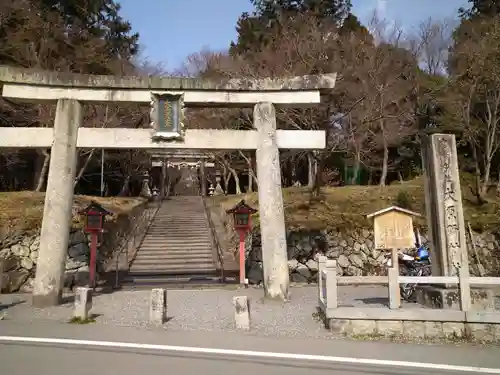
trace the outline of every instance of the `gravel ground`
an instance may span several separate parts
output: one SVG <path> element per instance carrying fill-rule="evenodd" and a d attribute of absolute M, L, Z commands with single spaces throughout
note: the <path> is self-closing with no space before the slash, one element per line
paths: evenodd
<path fill-rule="evenodd" d="M 164 327 L 168 329 L 181 330 L 234 331 L 232 297 L 239 295 L 247 295 L 251 302 L 252 330 L 260 335 L 277 335 L 311 337 L 331 337 L 331 333 L 327 332 L 322 324 L 315 317 L 317 302 L 317 286 L 298 286 L 291 289 L 291 301 L 283 303 L 263 299 L 263 289 L 253 288 L 235 290 L 219 289 L 197 290 L 167 290 L 167 308 L 169 320 Z M 92 313 L 97 315 L 95 324 L 104 324 L 132 326 L 148 326 L 149 302 L 149 290 L 119 291 L 94 296 Z M 61 306 L 42 309 L 32 308 L 30 302 L 30 295 L 22 294 L 0 295 L 0 309 L 5 319 L 25 322 L 48 319 L 65 322 L 71 318 L 73 305 L 71 296 L 67 296 L 67 302 Z M 339 298 L 341 306 L 380 307 L 387 303 L 387 288 L 376 286 L 340 286 L 339 291 Z M 416 305 L 410 303 L 407 307 Z"/>

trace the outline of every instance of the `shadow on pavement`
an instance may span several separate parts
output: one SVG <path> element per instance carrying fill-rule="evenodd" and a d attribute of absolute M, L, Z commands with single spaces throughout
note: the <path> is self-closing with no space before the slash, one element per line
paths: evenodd
<path fill-rule="evenodd" d="M 0 303 L 0 312 L 8 309 L 9 308 L 25 303 L 27 301 L 21 300 L 20 301 L 10 302 L 12 303 L 4 304 Z"/>

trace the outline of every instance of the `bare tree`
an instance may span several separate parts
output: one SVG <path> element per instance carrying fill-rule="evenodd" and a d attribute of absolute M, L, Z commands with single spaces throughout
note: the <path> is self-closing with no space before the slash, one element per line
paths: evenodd
<path fill-rule="evenodd" d="M 414 52 L 422 68 L 430 75 L 441 75 L 446 72 L 449 52 L 452 45 L 452 35 L 457 26 L 457 20 L 450 18 L 441 20 L 437 20 L 430 17 L 418 25 L 415 31 L 408 36 L 408 46 L 410 50 Z"/>
<path fill-rule="evenodd" d="M 483 19 L 467 24 L 466 37 L 460 38 L 454 49 L 453 54 L 454 73 L 449 83 L 445 102 L 448 106 L 447 114 L 450 120 L 463 135 L 471 147 L 476 174 L 476 193 L 479 201 L 484 201 L 489 185 L 493 161 L 498 152 L 500 145 L 500 61 L 500 17 L 491 19 Z"/>

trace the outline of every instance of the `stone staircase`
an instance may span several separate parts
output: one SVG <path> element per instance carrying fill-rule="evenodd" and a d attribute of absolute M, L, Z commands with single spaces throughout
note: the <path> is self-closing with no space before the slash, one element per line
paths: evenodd
<path fill-rule="evenodd" d="M 121 285 L 137 287 L 143 286 L 148 287 L 174 283 L 199 282 L 218 282 L 210 228 L 208 224 L 202 197 L 198 196 L 174 196 L 163 202 L 160 207 L 139 248 L 126 277 Z"/>

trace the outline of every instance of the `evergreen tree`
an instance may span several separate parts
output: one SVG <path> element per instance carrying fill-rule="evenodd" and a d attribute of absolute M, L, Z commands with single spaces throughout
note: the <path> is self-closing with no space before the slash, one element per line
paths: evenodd
<path fill-rule="evenodd" d="M 489 17 L 499 15 L 500 13 L 500 0 L 470 0 L 468 1 L 471 5 L 470 9 L 462 8 L 459 9 L 459 15 L 462 20 L 466 19 L 470 19 L 474 17 L 481 16 Z"/>
<path fill-rule="evenodd" d="M 72 27 L 78 30 L 84 30 L 91 35 L 101 38 L 105 40 L 111 57 L 124 59 L 128 59 L 138 52 L 138 33 L 132 33 L 131 24 L 120 16 L 119 13 L 121 6 L 113 0 L 34 0 L 34 2 L 39 2 L 41 7 L 49 11 L 58 12 L 65 20 L 68 26 Z"/>
<path fill-rule="evenodd" d="M 256 10 L 251 14 L 247 13 L 243 13 L 240 17 L 237 23 L 236 29 L 238 33 L 238 39 L 236 43 L 231 43 L 230 54 L 242 54 L 253 51 L 258 51 L 265 47 L 269 41 L 270 34 L 279 27 L 287 20 L 297 15 L 306 13 L 317 20 L 318 23 L 330 22 L 341 27 L 341 30 L 349 30 L 349 31 L 366 29 L 362 27 L 357 17 L 350 13 L 352 5 L 350 0 L 251 0 Z"/>

